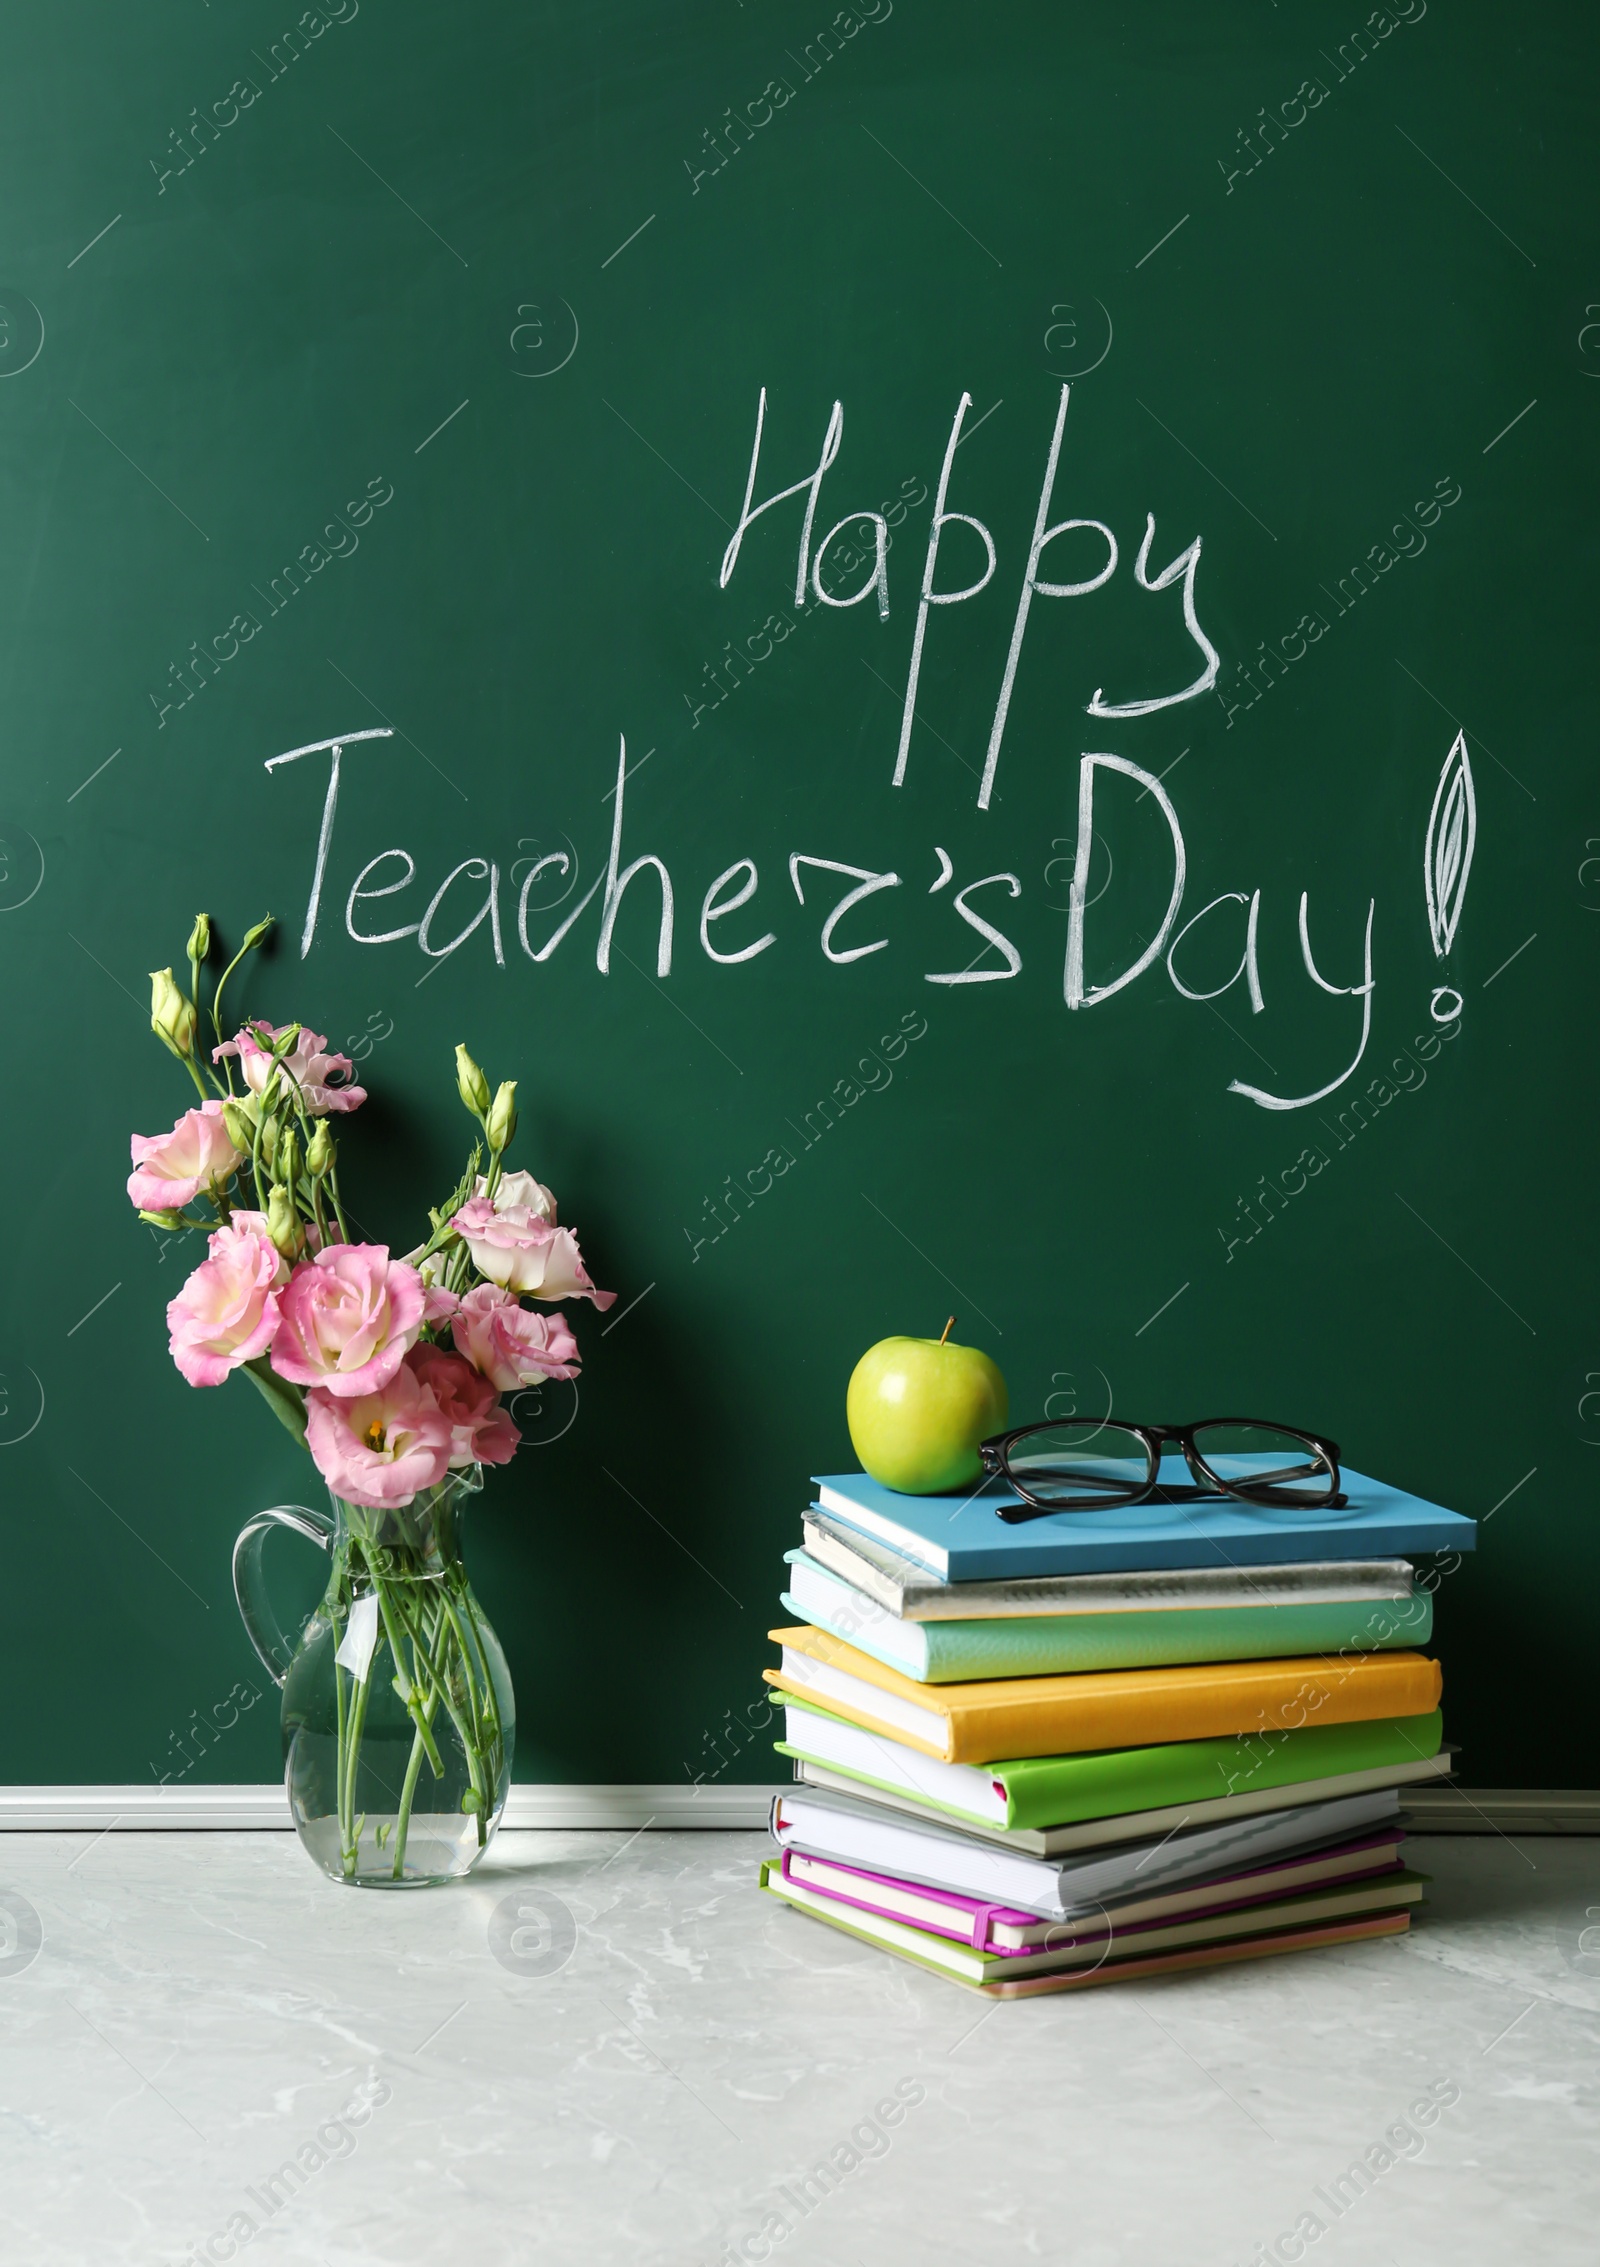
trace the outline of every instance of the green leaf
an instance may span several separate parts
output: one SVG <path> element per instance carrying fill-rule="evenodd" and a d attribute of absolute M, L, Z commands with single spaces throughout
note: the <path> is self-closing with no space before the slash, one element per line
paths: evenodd
<path fill-rule="evenodd" d="M 304 1398 L 298 1389 L 271 1370 L 267 1356 L 263 1355 L 242 1365 L 243 1373 L 249 1376 L 282 1423 L 300 1445 L 305 1446 L 306 1426 Z"/>

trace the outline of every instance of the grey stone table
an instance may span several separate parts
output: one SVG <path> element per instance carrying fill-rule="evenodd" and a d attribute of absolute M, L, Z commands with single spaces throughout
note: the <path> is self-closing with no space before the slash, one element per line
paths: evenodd
<path fill-rule="evenodd" d="M 1487 2267 L 1600 2259 L 1600 1841 L 1431 1838 L 1410 1848 L 1437 1886 L 1411 1938 L 998 2007 L 824 1929 L 755 1893 L 761 1838 L 748 1834 L 507 1834 L 474 1880 L 451 1891 L 375 1896 L 325 1884 L 287 1833 L 0 1837 L 0 2179 L 7 2267 L 171 2267 L 249 2257 L 253 2267 L 711 2266 L 776 2259 L 781 2266 L 1230 2267 L 1314 2257 L 1324 2267 Z"/>

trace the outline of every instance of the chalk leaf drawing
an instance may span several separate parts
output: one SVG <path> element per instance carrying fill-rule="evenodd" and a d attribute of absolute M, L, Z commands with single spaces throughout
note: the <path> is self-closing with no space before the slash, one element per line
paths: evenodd
<path fill-rule="evenodd" d="M 1451 949 L 1460 920 L 1474 852 L 1477 826 L 1475 792 L 1464 732 L 1459 731 L 1442 768 L 1431 811 L 1425 844 L 1424 877 L 1429 921 L 1436 958 L 1444 959 Z"/>

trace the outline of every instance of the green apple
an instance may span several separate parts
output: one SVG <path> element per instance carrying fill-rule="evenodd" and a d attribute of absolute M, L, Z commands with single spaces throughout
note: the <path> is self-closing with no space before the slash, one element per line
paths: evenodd
<path fill-rule="evenodd" d="M 882 1485 L 907 1494 L 940 1494 L 970 1486 L 982 1476 L 979 1441 L 1006 1428 L 1009 1410 L 1006 1382 L 993 1360 L 981 1350 L 948 1342 L 949 1324 L 944 1339 L 891 1337 L 871 1347 L 854 1368 L 847 1391 L 847 1420 L 852 1443 L 865 1471 Z"/>

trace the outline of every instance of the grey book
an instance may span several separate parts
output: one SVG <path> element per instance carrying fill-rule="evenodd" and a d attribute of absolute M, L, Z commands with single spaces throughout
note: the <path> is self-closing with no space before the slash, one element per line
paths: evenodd
<path fill-rule="evenodd" d="M 1105 1843 L 1046 1858 L 998 1847 L 961 1831 L 893 1816 L 877 1807 L 830 1793 L 803 1788 L 774 1798 L 770 1831 L 780 1847 L 944 1890 L 1012 1906 L 1056 1921 L 1092 1908 L 1101 1902 L 1234 1873 L 1281 1855 L 1325 1848 L 1395 1825 L 1404 1815 L 1392 1789 L 1299 1805 L 1269 1815 L 1229 1819 L 1151 1840 Z"/>
<path fill-rule="evenodd" d="M 1454 1773 L 1458 1750 L 1446 1747 L 1431 1758 L 1145 1811 L 1047 1828 L 1004 1828 L 950 1812 L 811 1760 L 795 1760 L 795 1780 L 803 1786 L 848 1800 L 854 1808 L 872 1808 L 1033 1857 L 1051 1857 L 1122 1841 L 1139 1841 L 1167 1834 L 1428 1782 L 1442 1782 Z"/>
<path fill-rule="evenodd" d="M 946 1582 L 878 1540 L 845 1526 L 814 1505 L 803 1514 L 804 1547 L 817 1561 L 900 1619 L 914 1622 L 1141 1610 L 1410 1600 L 1413 1592 L 1413 1567 L 1404 1560 L 1314 1562 Z"/>

